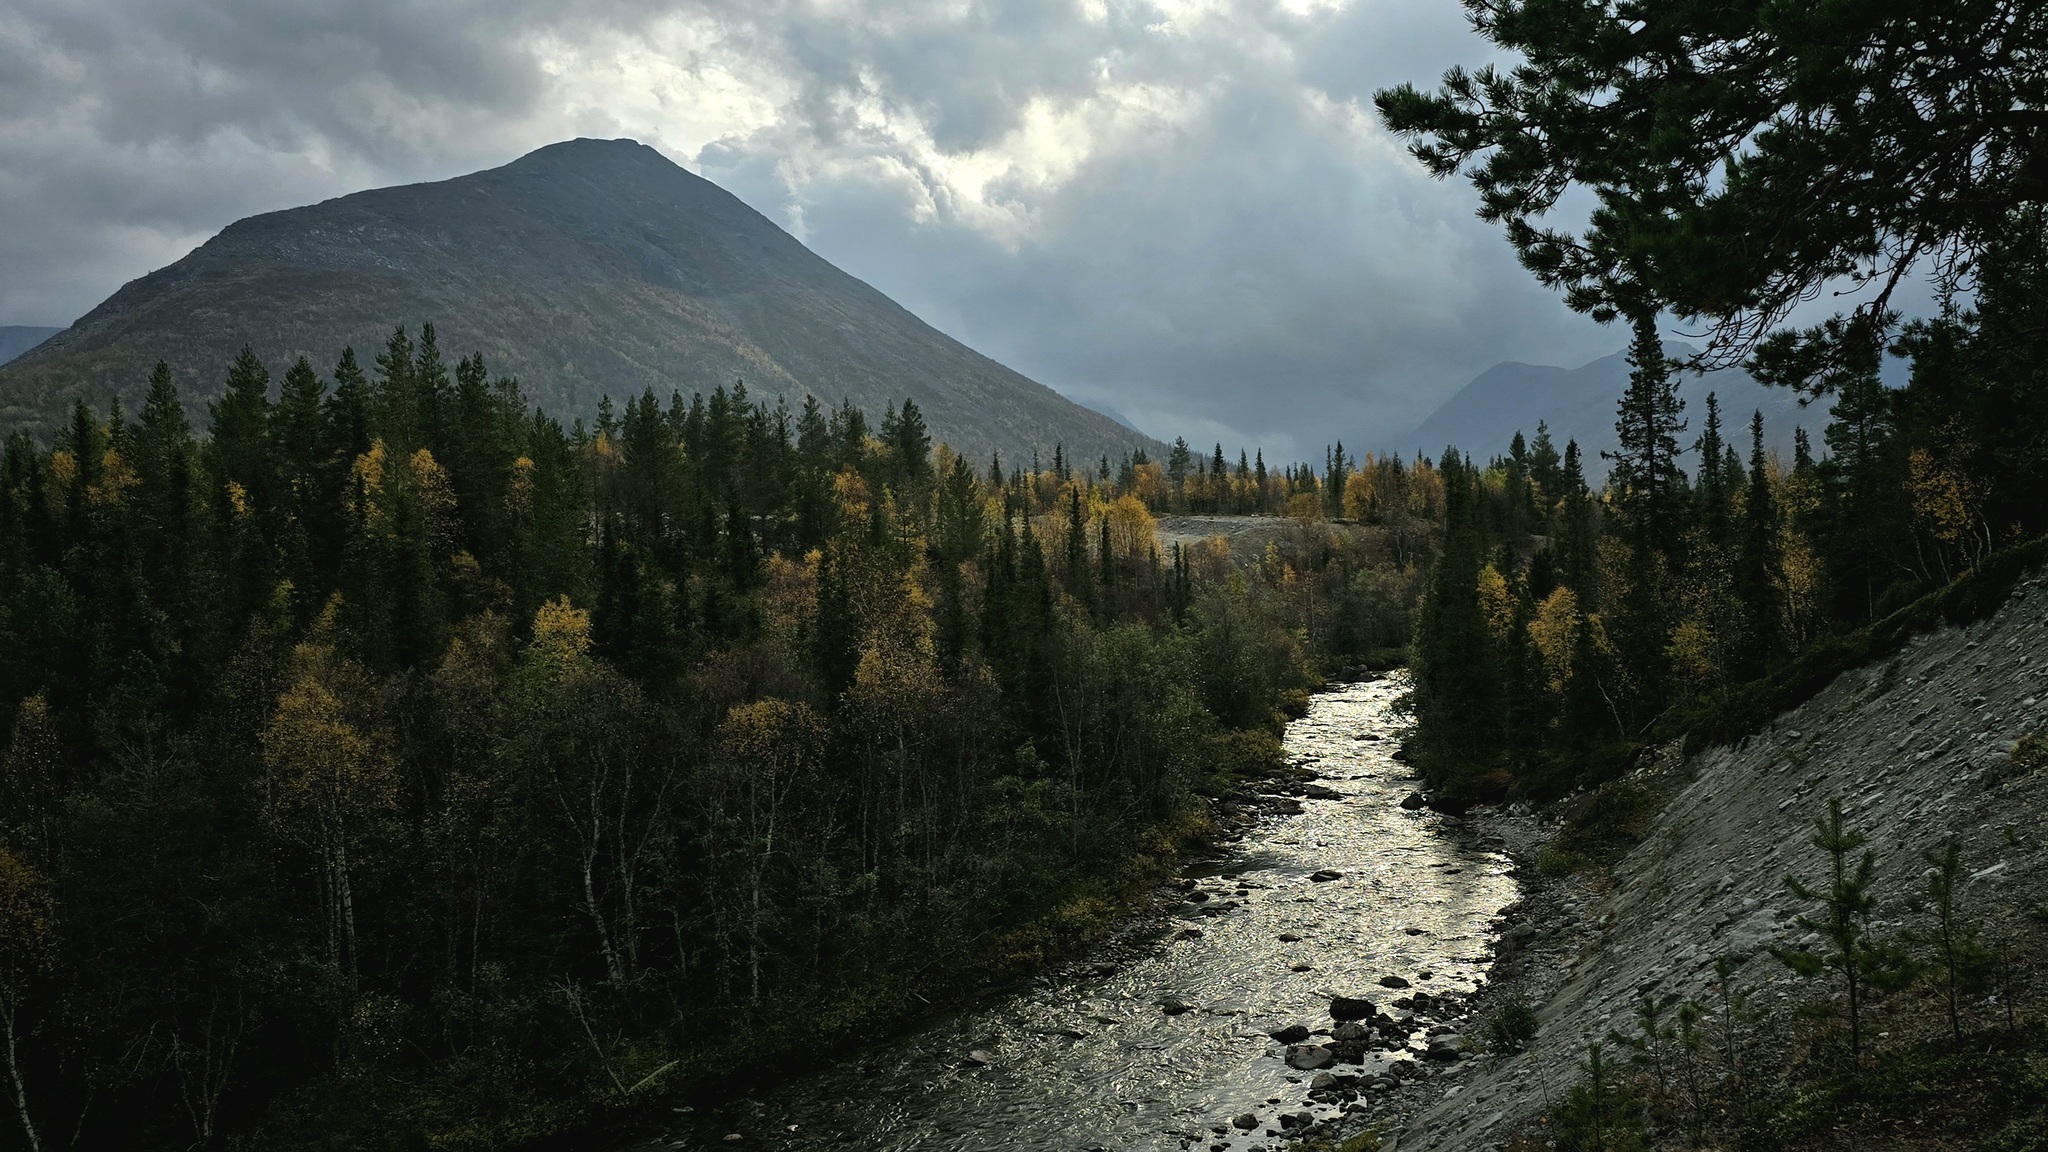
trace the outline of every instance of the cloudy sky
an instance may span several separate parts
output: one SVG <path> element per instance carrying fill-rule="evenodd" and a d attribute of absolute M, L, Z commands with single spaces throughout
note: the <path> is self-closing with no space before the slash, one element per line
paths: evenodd
<path fill-rule="evenodd" d="M 1394 441 L 1473 375 L 1502 358 L 1574 365 L 1620 348 L 1624 336 L 1572 316 L 1526 277 L 1497 233 L 1475 221 L 1468 187 L 1430 181 L 1374 121 L 1373 90 L 1484 58 L 1453 0 L 0 0 L 0 324 L 68 324 L 128 280 L 175 260 L 235 218 L 375 186 L 461 175 L 569 136 L 637 137 L 734 193 L 946 332 L 1084 402 L 1113 407 L 1153 434 L 1266 446 L 1274 456 L 1312 458 L 1334 436 L 1358 446 Z"/>

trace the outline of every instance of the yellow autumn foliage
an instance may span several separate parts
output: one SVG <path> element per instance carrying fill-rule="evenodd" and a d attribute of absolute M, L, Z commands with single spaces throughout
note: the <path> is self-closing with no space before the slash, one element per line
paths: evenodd
<path fill-rule="evenodd" d="M 566 595 L 543 604 L 536 612 L 533 630 L 533 647 L 547 657 L 565 663 L 579 661 L 586 656 L 591 645 L 589 612 L 575 607 Z"/>
<path fill-rule="evenodd" d="M 1490 633 L 1497 642 L 1506 640 L 1513 626 L 1515 607 L 1515 597 L 1506 580 L 1494 565 L 1488 564 L 1478 575 L 1478 596 L 1481 610 L 1486 620 Z"/>
<path fill-rule="evenodd" d="M 1543 659 L 1548 684 L 1552 691 L 1561 691 L 1572 670 L 1572 658 L 1583 622 L 1577 595 L 1570 587 L 1561 586 L 1544 598 L 1528 626 L 1530 637 Z"/>
<path fill-rule="evenodd" d="M 1117 557 L 1148 557 L 1157 547 L 1157 523 L 1144 502 L 1136 496 L 1126 492 L 1110 503 L 1105 513 L 1109 520 L 1111 546 Z"/>

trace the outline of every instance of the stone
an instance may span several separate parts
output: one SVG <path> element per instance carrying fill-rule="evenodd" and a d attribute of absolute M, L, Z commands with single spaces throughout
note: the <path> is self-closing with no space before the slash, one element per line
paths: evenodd
<path fill-rule="evenodd" d="M 1319 883 L 1336 881 L 1343 879 L 1343 873 L 1335 870 L 1323 869 L 1310 874 L 1310 880 Z"/>
<path fill-rule="evenodd" d="M 1285 1059 L 1289 1067 L 1299 1071 L 1313 1071 L 1327 1067 L 1333 1062 L 1333 1056 L 1329 1049 L 1318 1045 L 1295 1045 L 1288 1048 Z"/>
<path fill-rule="evenodd" d="M 1421 810 L 1427 806 L 1427 800 L 1421 792 L 1417 791 L 1409 794 L 1399 803 L 1402 810 L 1413 811 Z"/>
<path fill-rule="evenodd" d="M 1381 986 L 1392 989 L 1404 989 L 1410 987 L 1410 981 L 1396 975 L 1387 975 L 1378 980 Z"/>
<path fill-rule="evenodd" d="M 963 1067 L 973 1068 L 986 1066 L 994 1062 L 995 1057 L 990 1053 L 984 1050 L 972 1050 L 961 1063 Z"/>
<path fill-rule="evenodd" d="M 1304 790 L 1304 795 L 1311 799 L 1322 800 L 1336 800 L 1344 798 L 1344 794 L 1335 789 L 1319 784 L 1309 784 Z"/>
<path fill-rule="evenodd" d="M 1309 1088 L 1310 1092 L 1321 1092 L 1332 1091 L 1338 1087 L 1338 1077 L 1328 1072 L 1319 1072 L 1311 1079 Z"/>
<path fill-rule="evenodd" d="M 1443 1063 L 1455 1062 L 1463 1058 L 1463 1053 L 1460 1048 L 1461 1037 L 1455 1033 L 1445 1033 L 1429 1040 L 1424 1056 L 1426 1060 Z"/>
<path fill-rule="evenodd" d="M 1370 1037 L 1371 1029 L 1355 1021 L 1348 1020 L 1338 1024 L 1331 1032 L 1332 1039 L 1340 1042 L 1355 1043 L 1367 1041 Z"/>
<path fill-rule="evenodd" d="M 1376 1009 L 1369 1000 L 1343 996 L 1332 997 L 1330 1008 L 1330 1014 L 1333 1019 L 1340 1021 L 1351 1021 L 1369 1019 L 1375 1014 Z"/>
<path fill-rule="evenodd" d="M 1289 932 L 1283 932 L 1276 938 L 1281 942 L 1287 943 L 1298 942 L 1303 938 L 1297 934 Z"/>
<path fill-rule="evenodd" d="M 1314 1122 L 1314 1115 L 1303 1110 L 1302 1112 L 1283 1114 L 1279 1117 L 1279 1124 L 1283 1130 L 1293 1130 L 1312 1126 Z"/>
<path fill-rule="evenodd" d="M 1252 1113 L 1245 1113 L 1232 1118 L 1231 1125 L 1239 1130 L 1248 1132 L 1258 1128 L 1259 1122 Z"/>
<path fill-rule="evenodd" d="M 1169 996 L 1158 1002 L 1163 1012 L 1170 1016 L 1176 1016 L 1193 1011 L 1192 1006 L 1178 998 Z"/>
<path fill-rule="evenodd" d="M 1312 1033 L 1305 1025 L 1295 1024 L 1277 1030 L 1268 1034 L 1273 1040 L 1286 1045 L 1295 1045 L 1306 1041 Z"/>

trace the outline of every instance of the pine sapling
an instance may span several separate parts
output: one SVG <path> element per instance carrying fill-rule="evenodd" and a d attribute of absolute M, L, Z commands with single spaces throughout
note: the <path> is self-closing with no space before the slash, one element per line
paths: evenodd
<path fill-rule="evenodd" d="M 1738 1025 L 1748 1006 L 1749 990 L 1737 988 L 1734 982 L 1735 963 L 1725 956 L 1716 958 L 1713 967 L 1715 976 L 1712 984 L 1719 1002 L 1717 1025 L 1719 1033 L 1718 1044 L 1725 1064 L 1732 1097 L 1739 1104 L 1745 1100 L 1743 1073 Z"/>
<path fill-rule="evenodd" d="M 1771 954 L 1799 975 L 1812 978 L 1832 967 L 1840 972 L 1846 989 L 1852 1055 L 1860 1055 L 1862 1006 L 1868 969 L 1875 958 L 1869 939 L 1868 922 L 1877 902 L 1871 891 L 1875 869 L 1875 854 L 1867 849 L 1867 835 L 1845 826 L 1840 798 L 1833 798 L 1827 815 L 1816 819 L 1811 843 L 1829 858 L 1829 883 L 1823 891 L 1811 888 L 1794 875 L 1785 876 L 1786 887 L 1798 898 L 1821 903 L 1819 918 L 1801 914 L 1796 921 L 1799 926 L 1821 935 L 1833 949 L 1825 955 L 1772 945 Z"/>
<path fill-rule="evenodd" d="M 1959 839 L 1953 835 L 1947 838 L 1941 848 L 1923 851 L 1922 858 L 1928 865 L 1925 893 L 1915 905 L 1932 916 L 1933 923 L 1926 931 L 1915 936 L 1921 942 L 1932 946 L 1934 953 L 1933 969 L 1940 984 L 1953 1039 L 1961 1039 L 1960 1000 L 1966 986 L 1975 981 L 1986 959 L 1972 926 L 1963 919 L 1957 906 L 1962 870 Z"/>

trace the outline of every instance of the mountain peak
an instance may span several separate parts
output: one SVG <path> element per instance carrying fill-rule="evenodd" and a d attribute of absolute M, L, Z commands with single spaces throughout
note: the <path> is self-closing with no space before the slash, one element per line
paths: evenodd
<path fill-rule="evenodd" d="M 324 369 L 349 345 L 364 353 L 381 346 L 394 326 L 432 322 L 451 356 L 481 351 L 492 371 L 518 376 L 530 397 L 567 416 L 587 413 L 601 398 L 705 391 L 743 379 L 750 392 L 800 406 L 807 393 L 832 406 L 846 398 L 871 412 L 914 398 L 937 437 L 978 458 L 998 450 L 1014 459 L 1061 444 L 1082 458 L 1123 452 L 1151 441 L 940 334 L 870 286 L 834 267 L 740 200 L 636 140 L 575 139 L 537 149 L 505 165 L 449 180 L 377 189 L 237 221 L 176 264 L 132 282 L 72 327 L 0 369 L 0 424 L 51 429 L 77 397 L 101 407 L 115 395 L 134 407 L 154 361 L 163 357 L 190 400 L 216 395 L 228 363 L 246 342 L 279 374 L 300 354 Z"/>

